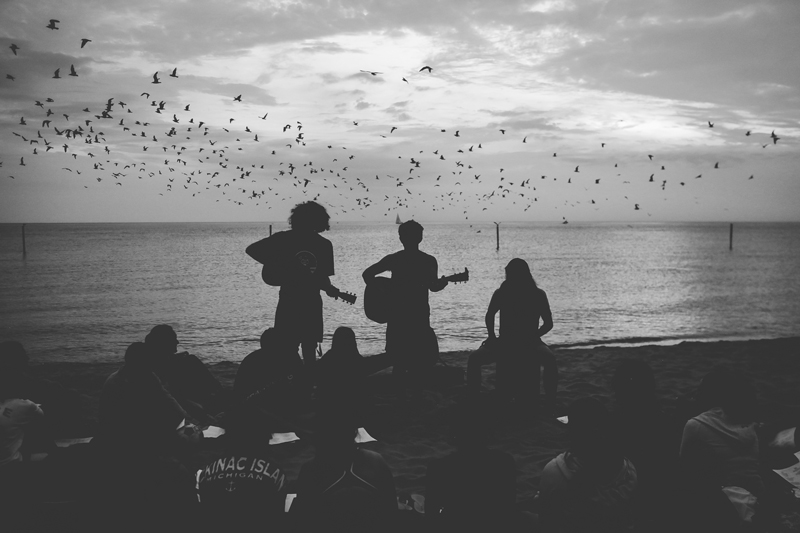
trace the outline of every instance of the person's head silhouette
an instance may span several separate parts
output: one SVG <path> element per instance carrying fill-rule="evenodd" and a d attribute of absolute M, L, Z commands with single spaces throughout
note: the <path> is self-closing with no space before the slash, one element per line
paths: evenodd
<path fill-rule="evenodd" d="M 411 220 L 400 224 L 398 229 L 399 238 L 405 249 L 417 249 L 423 238 L 423 228 L 418 222 Z"/>
<path fill-rule="evenodd" d="M 356 337 L 354 332 L 350 327 L 341 326 L 335 330 L 332 340 L 332 349 L 341 350 L 349 352 L 358 352 Z"/>
<path fill-rule="evenodd" d="M 505 268 L 506 279 L 509 283 L 516 284 L 521 284 L 534 282 L 528 263 L 524 260 L 520 258 L 514 258 L 509 262 Z"/>
<path fill-rule="evenodd" d="M 145 339 L 145 344 L 157 355 L 164 355 L 168 356 L 176 353 L 179 342 L 176 334 L 174 330 L 171 326 L 164 324 L 154 326 Z"/>
<path fill-rule="evenodd" d="M 288 222 L 293 230 L 307 231 L 311 232 L 320 233 L 330 229 L 329 223 L 330 217 L 323 206 L 313 201 L 308 201 L 297 205 L 292 209 Z"/>

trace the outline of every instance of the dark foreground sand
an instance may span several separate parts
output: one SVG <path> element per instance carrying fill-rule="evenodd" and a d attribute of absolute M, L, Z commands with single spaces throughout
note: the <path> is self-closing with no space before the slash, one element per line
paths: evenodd
<path fill-rule="evenodd" d="M 692 394 L 703 376 L 719 364 L 747 373 L 755 379 L 759 397 L 761 421 L 800 421 L 800 343 L 799 338 L 727 342 L 686 342 L 672 346 L 649 346 L 618 348 L 605 347 L 556 350 L 560 374 L 559 401 L 562 407 L 583 396 L 595 396 L 611 408 L 613 404 L 609 384 L 617 363 L 625 358 L 642 359 L 650 364 L 656 375 L 658 395 L 666 412 L 674 410 L 676 397 Z M 468 351 L 442 354 L 442 361 L 451 368 L 431 389 L 412 390 L 406 400 L 400 402 L 389 391 L 389 374 L 386 370 L 369 377 L 376 401 L 374 414 L 365 426 L 379 441 L 366 445 L 382 454 L 393 470 L 398 494 L 424 493 L 424 477 L 427 460 L 450 453 L 448 420 L 462 398 L 463 386 L 458 369 L 466 370 Z M 553 419 L 524 412 L 500 413 L 494 417 L 492 447 L 508 452 L 515 457 L 518 470 L 517 495 L 521 507 L 525 508 L 535 494 L 543 465 L 566 447 L 565 427 Z M 59 429 L 60 437 L 81 437 L 93 435 L 100 391 L 107 376 L 121 364 L 50 363 L 37 365 L 34 360 L 30 373 L 61 384 L 76 403 L 68 422 Z M 290 479 L 295 479 L 301 465 L 313 456 L 312 444 L 302 441 L 272 447 L 276 457 L 284 466 Z M 219 363 L 209 368 L 225 387 L 232 387 L 238 364 Z M 798 513 L 784 515 L 787 531 L 800 531 Z M 484 390 L 487 394 L 494 386 L 493 366 L 484 370 Z"/>

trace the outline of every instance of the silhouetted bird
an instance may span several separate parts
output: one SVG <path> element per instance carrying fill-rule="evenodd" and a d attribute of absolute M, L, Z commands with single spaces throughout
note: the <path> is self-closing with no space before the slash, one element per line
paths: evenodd
<path fill-rule="evenodd" d="M 56 24 L 60 23 L 60 21 L 55 19 L 51 19 L 50 18 L 49 23 L 46 27 L 52 30 L 57 30 L 60 28 L 56 27 Z"/>
<path fill-rule="evenodd" d="M 83 47 L 88 43 L 93 41 L 91 39 L 83 38 L 81 40 L 81 48 L 85 48 Z"/>

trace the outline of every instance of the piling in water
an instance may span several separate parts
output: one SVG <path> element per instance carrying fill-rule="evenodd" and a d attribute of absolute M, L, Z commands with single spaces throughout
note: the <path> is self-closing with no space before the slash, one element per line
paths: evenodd
<path fill-rule="evenodd" d="M 26 251 L 25 232 L 25 224 L 22 224 L 22 242 L 23 254 L 23 258 L 26 258 Z"/>
<path fill-rule="evenodd" d="M 730 226 L 729 235 L 729 250 L 732 250 L 733 234 L 733 225 L 731 222 Z"/>

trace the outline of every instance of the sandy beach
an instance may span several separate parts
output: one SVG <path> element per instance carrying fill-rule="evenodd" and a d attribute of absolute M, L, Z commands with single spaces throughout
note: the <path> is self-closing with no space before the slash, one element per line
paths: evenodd
<path fill-rule="evenodd" d="M 753 376 L 758 391 L 760 420 L 795 425 L 800 418 L 800 337 L 773 340 L 686 342 L 671 346 L 601 347 L 556 350 L 560 374 L 558 393 L 561 409 L 582 396 L 595 396 L 610 408 L 614 406 L 609 384 L 616 365 L 624 358 L 641 359 L 650 364 L 656 376 L 658 396 L 665 411 L 674 412 L 677 397 L 690 395 L 707 372 L 722 364 Z M 382 454 L 392 468 L 398 495 L 424 494 L 425 471 L 428 460 L 450 453 L 448 420 L 462 399 L 463 389 L 459 370 L 466 370 L 468 352 L 443 353 L 441 359 L 450 369 L 443 373 L 448 376 L 431 388 L 412 390 L 406 400 L 399 401 L 387 392 L 390 375 L 386 369 L 368 378 L 376 400 L 373 413 L 365 427 L 379 441 L 365 445 Z M 520 507 L 526 508 L 536 492 L 543 465 L 567 446 L 565 426 L 552 418 L 521 413 L 500 413 L 492 432 L 492 447 L 513 454 L 518 469 L 517 500 Z M 59 437 L 86 437 L 94 434 L 100 392 L 106 377 L 121 365 L 122 354 L 119 364 L 48 363 L 42 364 L 31 363 L 30 374 L 59 383 L 74 406 L 67 421 L 58 428 Z M 313 445 L 300 441 L 271 447 L 275 456 L 284 466 L 289 479 L 295 479 L 302 464 L 313 456 Z M 209 367 L 225 388 L 232 387 L 238 364 L 222 362 Z M 483 396 L 490 399 L 494 381 L 494 365 L 483 371 Z M 800 531 L 800 521 L 795 513 L 784 517 L 787 530 Z"/>

